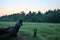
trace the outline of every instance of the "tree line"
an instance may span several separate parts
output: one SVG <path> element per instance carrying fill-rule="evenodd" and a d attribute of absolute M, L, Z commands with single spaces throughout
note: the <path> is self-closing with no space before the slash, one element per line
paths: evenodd
<path fill-rule="evenodd" d="M 29 11 L 27 15 L 23 10 L 21 13 L 18 13 L 9 15 L 7 15 L 0 17 L 0 21 L 5 22 L 14 22 L 18 20 L 19 19 L 23 20 L 25 22 L 42 22 L 55 23 L 60 23 L 60 9 L 55 9 L 53 10 L 49 10 L 42 14 L 41 11 L 36 12 L 38 13 Z"/>

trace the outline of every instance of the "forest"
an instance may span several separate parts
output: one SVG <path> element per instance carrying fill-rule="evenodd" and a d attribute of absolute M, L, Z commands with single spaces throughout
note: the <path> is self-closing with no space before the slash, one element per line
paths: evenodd
<path fill-rule="evenodd" d="M 60 9 L 56 9 L 52 10 L 49 10 L 44 13 L 41 13 L 41 11 L 36 12 L 32 12 L 30 11 L 27 13 L 26 13 L 23 11 L 19 13 L 14 13 L 10 15 L 1 16 L 0 19 L 1 22 L 14 22 L 18 20 L 19 19 L 23 20 L 25 22 L 37 22 L 50 23 L 60 23 Z"/>

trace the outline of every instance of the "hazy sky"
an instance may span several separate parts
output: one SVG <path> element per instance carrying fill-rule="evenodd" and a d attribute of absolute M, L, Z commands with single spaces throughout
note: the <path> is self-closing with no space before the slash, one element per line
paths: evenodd
<path fill-rule="evenodd" d="M 10 14 L 15 13 L 17 13 L 21 11 L 23 11 L 27 12 L 31 10 L 32 11 L 36 11 L 36 13 L 39 9 L 41 12 L 44 12 L 50 9 L 53 9 L 51 10 L 60 8 L 60 0 L 0 0 L 0 16 L 8 14 L 6 15 Z"/>

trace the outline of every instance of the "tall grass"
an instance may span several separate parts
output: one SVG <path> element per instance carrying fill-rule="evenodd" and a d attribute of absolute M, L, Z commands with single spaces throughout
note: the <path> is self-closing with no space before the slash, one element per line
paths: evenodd
<path fill-rule="evenodd" d="M 60 40 L 60 23 L 35 23 L 29 22 L 25 22 L 24 21 L 23 26 L 21 26 L 20 30 L 18 31 L 22 33 L 23 35 L 23 33 L 31 35 L 32 39 L 35 40 L 32 36 L 33 34 L 34 29 L 36 28 L 37 30 L 37 34 L 39 37 L 38 38 L 41 38 L 39 40 L 41 39 L 42 40 L 56 40 L 56 38 L 59 40 Z M 15 22 L 0 22 L 0 26 L 1 28 L 4 27 L 10 27 L 15 25 Z M 39 39 L 35 39 L 37 40 Z M 21 32 L 21 31 L 22 31 L 23 32 Z"/>

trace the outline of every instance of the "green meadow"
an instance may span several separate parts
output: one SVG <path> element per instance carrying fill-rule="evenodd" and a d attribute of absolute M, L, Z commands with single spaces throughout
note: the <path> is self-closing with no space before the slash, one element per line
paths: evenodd
<path fill-rule="evenodd" d="M 20 29 L 18 33 L 25 35 L 28 34 L 29 36 L 29 40 L 60 40 L 60 23 L 41 23 L 29 22 L 24 22 Z M 0 28 L 9 27 L 15 26 L 15 23 L 17 22 L 0 22 Z M 33 36 L 35 27 L 37 30 L 37 35 L 35 39 Z"/>

